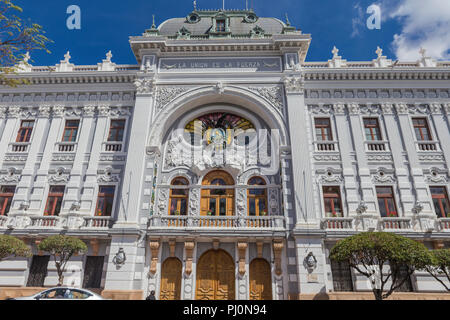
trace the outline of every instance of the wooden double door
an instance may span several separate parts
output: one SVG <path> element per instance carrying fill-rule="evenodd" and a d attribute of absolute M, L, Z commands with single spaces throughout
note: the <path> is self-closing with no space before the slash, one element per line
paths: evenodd
<path fill-rule="evenodd" d="M 235 300 L 235 265 L 231 256 L 223 250 L 210 250 L 202 255 L 197 264 L 196 283 L 196 300 Z"/>

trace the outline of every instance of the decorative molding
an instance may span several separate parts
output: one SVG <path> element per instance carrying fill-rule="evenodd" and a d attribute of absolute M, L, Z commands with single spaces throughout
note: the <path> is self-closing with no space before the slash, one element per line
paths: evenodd
<path fill-rule="evenodd" d="M 196 244 L 192 241 L 186 241 L 185 244 L 185 255 L 186 259 L 185 266 L 185 274 L 189 276 L 192 272 L 193 256 L 193 252 L 195 245 Z"/>
<path fill-rule="evenodd" d="M 305 82 L 303 75 L 295 76 L 296 75 L 292 75 L 284 78 L 283 80 L 285 88 L 287 94 L 304 94 L 304 90 Z"/>
<path fill-rule="evenodd" d="M 22 170 L 19 170 L 13 167 L 11 167 L 6 170 L 2 170 L 1 169 L 0 174 L 3 174 L 0 177 L 0 183 L 18 183 L 20 180 Z"/>
<path fill-rule="evenodd" d="M 275 272 L 277 276 L 282 276 L 281 254 L 284 247 L 284 244 L 282 240 L 274 240 L 273 245 L 273 249 L 275 268 Z"/>
<path fill-rule="evenodd" d="M 157 271 L 158 257 L 159 252 L 160 244 L 159 240 L 151 240 L 149 243 L 150 250 L 151 254 L 151 259 L 149 273 L 155 275 Z"/>
<path fill-rule="evenodd" d="M 238 255 L 239 259 L 238 266 L 238 270 L 239 274 L 241 277 L 245 275 L 246 271 L 246 253 L 248 245 L 246 242 L 238 242 L 237 246 L 238 250 Z"/>
<path fill-rule="evenodd" d="M 343 182 L 342 171 L 340 170 L 335 169 L 331 168 L 326 169 L 328 170 L 317 170 L 316 173 L 318 175 L 317 179 L 320 184 L 340 184 Z"/>
<path fill-rule="evenodd" d="M 279 86 L 275 86 L 273 87 L 249 87 L 249 91 L 250 90 L 257 92 L 274 106 L 277 110 L 282 111 L 283 109 L 283 104 L 282 91 L 280 87 Z"/>
<path fill-rule="evenodd" d="M 386 183 L 391 184 L 396 182 L 396 179 L 394 174 L 394 170 L 389 170 L 385 168 L 378 168 L 372 175 L 372 179 L 373 183 L 378 184 L 376 183 L 382 184 Z"/>
<path fill-rule="evenodd" d="M 49 183 L 57 183 L 55 184 L 62 183 L 66 183 L 69 181 L 70 177 L 70 170 L 68 170 L 63 167 L 58 167 L 60 168 L 49 170 L 49 174 L 47 177 Z"/>
<path fill-rule="evenodd" d="M 135 84 L 137 94 L 153 94 L 154 92 L 155 80 L 152 78 L 139 78 L 134 81 L 134 86 Z"/>
<path fill-rule="evenodd" d="M 169 104 L 169 103 L 188 90 L 188 88 L 186 87 L 172 86 L 174 87 L 158 87 L 156 91 L 157 92 L 156 97 L 156 110 L 159 111 Z"/>
<path fill-rule="evenodd" d="M 119 182 L 120 180 L 120 174 L 121 170 L 115 170 L 111 167 L 109 166 L 104 169 L 101 169 L 97 171 L 98 176 L 96 180 L 100 183 L 104 183 Z"/>

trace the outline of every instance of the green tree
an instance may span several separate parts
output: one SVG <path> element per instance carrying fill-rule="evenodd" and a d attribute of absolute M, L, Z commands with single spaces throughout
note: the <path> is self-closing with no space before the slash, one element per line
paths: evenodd
<path fill-rule="evenodd" d="M 430 263 L 423 268 L 429 273 L 439 282 L 443 285 L 446 290 L 450 292 L 450 288 L 445 282 L 441 280 L 439 276 L 445 276 L 450 284 L 450 249 L 440 249 L 438 250 L 434 250 L 430 251 L 430 255 L 431 259 Z"/>
<path fill-rule="evenodd" d="M 8 235 L 0 235 L 0 262 L 8 258 L 13 256 L 28 257 L 32 254 L 30 250 L 23 241 L 12 236 Z"/>
<path fill-rule="evenodd" d="M 332 249 L 330 255 L 330 259 L 339 262 L 346 262 L 360 273 L 370 279 L 374 295 L 377 300 L 382 300 L 387 298 L 397 289 L 402 286 L 413 272 L 417 269 L 423 269 L 426 265 L 430 263 L 430 256 L 426 247 L 421 243 L 396 234 L 383 232 L 365 232 L 347 238 L 338 242 Z M 401 268 L 405 268 L 407 272 L 405 274 L 400 272 Z M 384 265 L 389 265 L 389 268 L 382 269 Z M 390 280 L 390 287 L 386 286 Z"/>
<path fill-rule="evenodd" d="M 45 239 L 38 245 L 38 249 L 49 253 L 53 256 L 55 263 L 58 275 L 58 286 L 63 285 L 64 275 L 66 268 L 67 263 L 71 258 L 75 254 L 81 255 L 86 253 L 88 248 L 84 242 L 76 237 L 72 237 L 60 235 L 54 235 L 56 236 L 51 236 Z"/>
<path fill-rule="evenodd" d="M 8 77 L 7 74 L 15 74 L 17 70 L 16 67 L 19 63 L 27 64 L 29 58 L 27 53 L 36 50 L 44 50 L 49 53 L 45 45 L 51 41 L 44 35 L 45 33 L 40 25 L 33 23 L 28 19 L 24 20 L 17 15 L 23 12 L 22 8 L 14 4 L 9 0 L 0 0 L 0 67 L 2 72 L 0 74 L 0 84 L 14 87 L 20 84 L 28 84 L 27 80 Z"/>

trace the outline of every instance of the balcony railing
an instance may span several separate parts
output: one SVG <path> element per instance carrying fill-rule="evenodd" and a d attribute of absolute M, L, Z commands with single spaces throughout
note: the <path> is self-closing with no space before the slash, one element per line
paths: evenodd
<path fill-rule="evenodd" d="M 31 228 L 55 228 L 59 227 L 59 219 L 61 219 L 57 216 L 32 216 L 31 219 Z"/>
<path fill-rule="evenodd" d="M 337 218 L 327 218 L 322 220 L 322 229 L 329 230 L 351 230 L 353 227 L 353 218 L 335 217 Z"/>
<path fill-rule="evenodd" d="M 426 151 L 424 152 L 433 151 L 439 151 L 439 145 L 437 141 L 418 141 L 420 142 L 416 142 L 417 150 L 418 151 Z"/>
<path fill-rule="evenodd" d="M 122 150 L 122 142 L 106 142 L 104 143 L 103 144 L 103 151 L 108 152 L 121 152 Z"/>
<path fill-rule="evenodd" d="M 150 219 L 150 228 L 154 227 L 159 228 L 202 228 L 225 229 L 271 229 L 284 228 L 284 217 L 280 216 L 266 216 L 262 217 L 254 216 L 247 216 L 243 217 L 237 216 L 152 216 Z"/>
<path fill-rule="evenodd" d="M 94 229 L 98 229 L 107 228 L 111 227 L 111 223 L 112 223 L 111 217 L 85 217 L 84 219 L 85 221 L 84 228 Z"/>
<path fill-rule="evenodd" d="M 390 218 L 382 218 L 381 221 L 381 229 L 386 231 L 393 230 L 404 230 L 411 229 L 411 219 L 409 218 L 400 218 L 392 217 Z"/>
<path fill-rule="evenodd" d="M 77 143 L 75 142 L 60 142 L 56 143 L 56 151 L 59 152 L 75 152 L 76 150 Z"/>
<path fill-rule="evenodd" d="M 440 218 L 439 220 L 438 218 L 440 230 L 443 231 L 450 231 L 450 218 Z"/>
<path fill-rule="evenodd" d="M 366 151 L 389 151 L 388 146 L 388 142 L 386 141 L 365 141 L 366 147 Z"/>
<path fill-rule="evenodd" d="M 339 151 L 338 148 L 338 142 L 332 141 L 318 141 L 314 142 L 316 152 L 335 152 Z"/>
<path fill-rule="evenodd" d="M 28 150 L 30 143 L 28 142 L 16 142 L 14 143 L 10 143 L 9 146 L 9 152 L 24 153 L 28 152 Z"/>

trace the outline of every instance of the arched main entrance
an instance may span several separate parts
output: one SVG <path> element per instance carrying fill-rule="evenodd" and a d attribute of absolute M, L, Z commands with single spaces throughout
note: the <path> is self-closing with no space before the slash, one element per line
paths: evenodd
<path fill-rule="evenodd" d="M 229 188 L 229 186 L 234 186 L 234 179 L 226 171 L 216 170 L 207 174 L 202 181 L 202 186 L 218 186 L 215 188 L 204 188 L 201 192 L 201 215 L 206 216 L 230 216 L 234 215 L 234 188 Z"/>
<path fill-rule="evenodd" d="M 235 300 L 235 266 L 233 260 L 229 254 L 222 250 L 210 250 L 202 255 L 199 260 L 197 265 L 196 284 L 196 300 Z"/>
<path fill-rule="evenodd" d="M 160 295 L 160 300 L 180 300 L 181 287 L 182 265 L 181 261 L 176 258 L 169 258 L 164 261 L 162 268 L 161 278 Z"/>
<path fill-rule="evenodd" d="M 250 300 L 271 300 L 272 298 L 271 268 L 269 264 L 266 260 L 259 258 L 253 260 L 250 264 Z"/>

